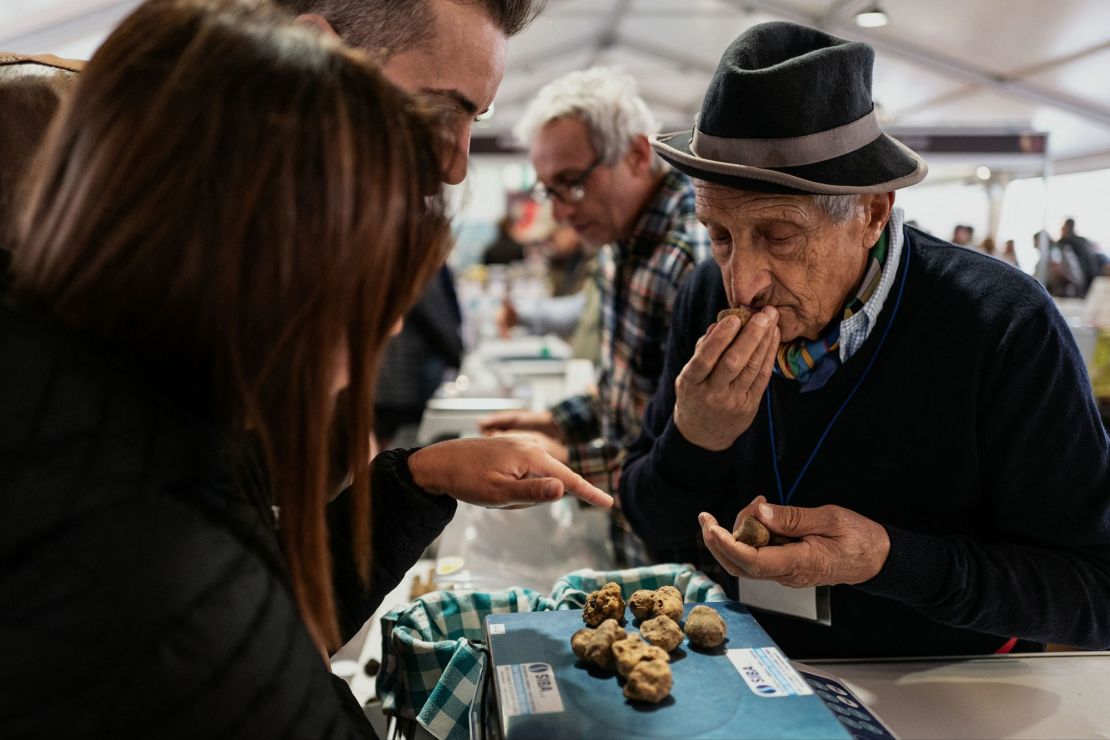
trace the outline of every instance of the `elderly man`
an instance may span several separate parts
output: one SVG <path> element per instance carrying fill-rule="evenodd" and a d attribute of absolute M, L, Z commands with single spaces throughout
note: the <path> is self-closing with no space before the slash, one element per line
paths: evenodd
<path fill-rule="evenodd" d="M 698 216 L 709 228 L 715 260 L 698 268 L 676 302 L 664 373 L 624 470 L 621 501 L 634 528 L 652 549 L 683 546 L 734 595 L 754 581 L 762 595 L 777 590 L 781 605 L 811 586 L 829 587 L 830 624 L 756 611 L 767 632 L 793 657 L 992 653 L 1052 641 L 1093 648 L 1110 646 L 1110 447 L 1091 394 L 1083 363 L 1066 326 L 1041 287 L 1016 269 L 905 227 L 892 191 L 921 181 L 927 168 L 915 154 L 880 132 L 870 96 L 873 50 L 798 25 L 772 22 L 746 30 L 725 52 L 694 130 L 658 137 L 657 152 L 696 179 Z M 728 528 L 746 514 L 794 541 L 757 548 L 735 541 Z M 729 306 L 751 309 L 750 321 L 716 316 Z M 713 558 L 697 554 L 698 535 Z"/>
<path fill-rule="evenodd" d="M 575 397 L 545 412 L 503 412 L 481 421 L 483 431 L 529 430 L 544 435 L 548 449 L 591 482 L 606 484 L 615 493 L 617 472 L 625 450 L 635 437 L 661 371 L 666 334 L 677 291 L 698 262 L 709 256 L 708 240 L 694 213 L 694 190 L 687 176 L 668 167 L 654 155 L 647 137 L 656 129 L 653 118 L 627 75 L 611 68 L 596 68 L 566 75 L 541 89 L 515 131 L 528 148 L 539 180 L 533 194 L 551 202 L 556 220 L 569 223 L 588 246 L 602 247 L 598 259 L 601 323 L 601 362 L 597 395 Z M 611 527 L 618 565 L 637 565 L 646 562 L 646 555 L 617 513 Z"/>

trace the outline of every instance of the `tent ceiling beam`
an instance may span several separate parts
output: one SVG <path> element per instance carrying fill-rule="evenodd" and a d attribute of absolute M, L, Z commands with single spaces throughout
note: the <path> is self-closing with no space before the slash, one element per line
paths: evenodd
<path fill-rule="evenodd" d="M 1067 94 L 1048 90 L 1021 80 L 987 71 L 905 41 L 891 41 L 876 37 L 860 37 L 842 20 L 839 24 L 825 28 L 851 38 L 864 41 L 888 56 L 900 59 L 933 72 L 941 71 L 951 77 L 981 87 L 989 88 L 1010 96 L 1053 107 L 1110 128 L 1110 109 Z M 735 6 L 747 11 L 757 10 L 799 23 L 816 26 L 820 19 L 799 11 L 776 0 L 731 0 Z"/>
<path fill-rule="evenodd" d="M 594 49 L 584 67 L 589 68 L 598 64 L 603 54 L 617 44 L 617 39 L 620 28 L 630 8 L 632 0 L 618 0 L 612 9 L 602 29 L 598 35 Z"/>

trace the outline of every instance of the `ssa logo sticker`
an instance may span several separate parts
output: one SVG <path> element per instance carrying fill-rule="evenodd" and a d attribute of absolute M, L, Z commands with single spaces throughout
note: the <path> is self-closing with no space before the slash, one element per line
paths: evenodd
<path fill-rule="evenodd" d="M 552 667 L 545 663 L 524 664 L 523 676 L 526 693 L 532 714 L 537 714 L 562 712 L 564 709 Z"/>
<path fill-rule="evenodd" d="M 774 683 L 772 678 L 764 674 L 760 667 L 749 663 L 738 667 L 739 672 L 751 690 L 758 695 L 766 697 L 788 696 L 789 694 L 783 691 Z"/>
<path fill-rule="evenodd" d="M 751 691 L 758 696 L 769 698 L 812 694 L 811 690 L 776 648 L 759 648 L 757 649 L 736 649 L 727 651 L 728 657 Z"/>
<path fill-rule="evenodd" d="M 497 666 L 498 698 L 502 705 L 502 710 L 506 717 L 563 712 L 564 708 L 553 670 L 548 663 L 523 663 Z"/>

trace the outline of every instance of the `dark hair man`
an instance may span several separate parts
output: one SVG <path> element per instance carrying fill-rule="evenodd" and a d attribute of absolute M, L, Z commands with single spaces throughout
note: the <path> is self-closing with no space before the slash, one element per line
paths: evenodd
<path fill-rule="evenodd" d="M 386 77 L 407 92 L 439 98 L 448 113 L 449 132 L 455 148 L 443 162 L 445 183 L 456 184 L 465 178 L 472 122 L 489 111 L 505 70 L 507 39 L 524 29 L 543 8 L 545 0 L 277 0 L 307 21 L 333 31 L 349 44 L 369 52 L 381 66 Z"/>

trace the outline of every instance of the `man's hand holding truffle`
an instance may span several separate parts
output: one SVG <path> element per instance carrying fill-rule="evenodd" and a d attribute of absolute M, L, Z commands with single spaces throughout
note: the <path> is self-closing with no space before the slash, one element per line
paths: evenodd
<path fill-rule="evenodd" d="M 688 441 L 705 449 L 717 451 L 726 449 L 750 426 L 758 411 L 760 402 L 770 379 L 780 335 L 777 325 L 778 313 L 772 306 L 757 313 L 742 329 L 738 317 L 729 316 L 714 324 L 698 342 L 696 350 L 675 381 L 676 401 L 673 418 L 678 429 Z"/>
<path fill-rule="evenodd" d="M 772 505 L 760 496 L 740 513 L 755 515 L 771 532 L 800 540 L 780 547 L 755 548 L 739 542 L 708 513 L 698 515 L 704 541 L 715 558 L 731 575 L 774 581 L 793 587 L 861 583 L 875 576 L 882 569 L 890 549 L 889 536 L 882 525 L 845 508 L 831 505 L 811 508 Z"/>

